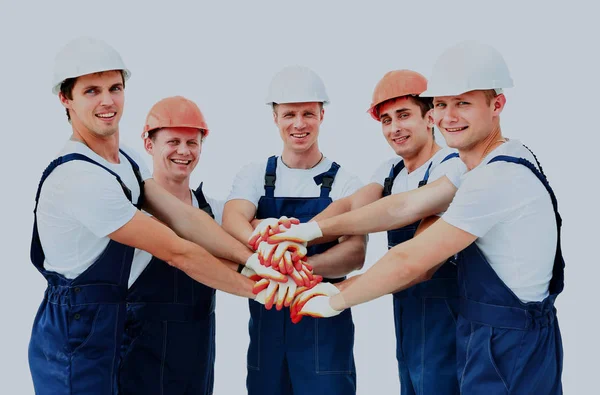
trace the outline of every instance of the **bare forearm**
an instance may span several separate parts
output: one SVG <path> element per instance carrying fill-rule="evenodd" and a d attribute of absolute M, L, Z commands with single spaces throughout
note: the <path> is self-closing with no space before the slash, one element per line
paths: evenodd
<path fill-rule="evenodd" d="M 366 238 L 362 236 L 353 236 L 353 237 L 334 246 L 323 253 L 310 257 L 308 263 L 314 268 L 314 273 L 330 278 L 337 278 L 342 277 L 355 270 L 361 269 L 364 263 L 366 251 Z"/>
<path fill-rule="evenodd" d="M 208 286 L 225 292 L 244 297 L 253 299 L 255 295 L 253 294 L 252 289 L 254 282 L 246 277 L 236 272 L 237 266 L 234 262 L 217 259 L 201 247 L 193 243 L 182 240 L 182 246 L 178 253 L 167 259 L 167 263 L 178 268 L 195 280 Z"/>
<path fill-rule="evenodd" d="M 318 221 L 340 215 L 349 211 L 351 211 L 351 201 L 349 197 L 345 197 L 347 198 L 340 199 L 333 202 L 324 210 L 317 215 L 310 220 L 312 221 Z"/>
<path fill-rule="evenodd" d="M 223 229 L 211 218 L 204 212 L 191 206 L 185 206 L 186 215 L 175 218 L 165 217 L 160 219 L 164 222 L 181 237 L 199 245 L 216 257 L 223 258 L 238 263 L 244 263 L 252 253 L 247 247 L 236 240 Z"/>
<path fill-rule="evenodd" d="M 360 235 L 390 230 L 408 225 L 424 217 L 443 211 L 448 205 L 452 198 L 453 194 L 443 198 L 438 197 L 429 198 L 436 195 L 430 188 L 428 192 L 417 190 L 389 196 L 347 213 L 318 222 L 324 236 L 343 235 Z"/>
<path fill-rule="evenodd" d="M 248 220 L 244 215 L 233 211 L 229 211 L 227 215 L 223 217 L 223 228 L 233 237 L 238 241 L 245 245 L 252 234 L 253 228 L 251 224 Z"/>
<path fill-rule="evenodd" d="M 402 254 L 397 253 L 390 250 L 379 261 L 343 290 L 340 297 L 333 297 L 331 303 L 332 307 L 339 310 L 345 308 L 351 307 L 406 288 L 412 284 L 422 273 L 412 265 L 402 264 Z"/>

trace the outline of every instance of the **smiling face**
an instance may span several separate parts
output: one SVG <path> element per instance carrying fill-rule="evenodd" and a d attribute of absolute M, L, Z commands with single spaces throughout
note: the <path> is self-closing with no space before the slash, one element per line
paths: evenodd
<path fill-rule="evenodd" d="M 324 110 L 321 103 L 315 102 L 309 102 L 305 103 L 289 103 L 276 105 L 273 111 L 274 121 L 278 128 L 284 145 L 284 151 L 289 151 L 297 153 L 307 152 L 312 148 L 317 148 L 317 142 L 319 133 L 319 129 L 324 117 Z"/>
<path fill-rule="evenodd" d="M 381 104 L 378 111 L 382 127 L 383 134 L 388 143 L 397 154 L 405 159 L 409 159 L 418 155 L 427 144 L 432 142 L 433 138 L 431 129 L 433 125 L 433 121 L 430 110 L 423 116 L 421 108 L 415 101 L 408 97 L 404 96 L 399 98 L 389 100 Z"/>
<path fill-rule="evenodd" d="M 154 174 L 158 173 L 165 178 L 175 181 L 182 182 L 187 180 L 197 164 L 200 157 L 202 145 L 202 134 L 200 130 L 194 128 L 180 127 L 175 128 L 163 128 L 152 133 L 150 138 L 145 138 L 145 145 L 146 151 L 152 155 Z"/>
<path fill-rule="evenodd" d="M 79 76 L 72 87 L 71 99 L 61 92 L 59 97 L 64 107 L 68 109 L 73 127 L 81 133 L 89 133 L 101 138 L 109 137 L 118 132 L 118 125 L 121 118 L 124 105 L 124 89 L 122 73 L 117 70 Z"/>
<path fill-rule="evenodd" d="M 485 91 L 478 90 L 468 92 L 455 96 L 434 97 L 434 111 L 433 115 L 435 124 L 440 130 L 444 137 L 448 146 L 463 151 L 473 150 L 490 135 L 499 122 L 498 118 L 504 106 L 506 100 L 503 94 L 498 95 L 490 100 Z"/>

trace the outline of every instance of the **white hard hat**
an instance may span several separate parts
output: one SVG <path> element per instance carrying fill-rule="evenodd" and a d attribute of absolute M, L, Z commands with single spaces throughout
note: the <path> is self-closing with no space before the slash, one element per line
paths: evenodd
<path fill-rule="evenodd" d="M 498 94 L 502 92 L 502 88 L 509 88 L 514 86 L 508 67 L 501 54 L 494 47 L 474 41 L 464 41 L 446 50 L 437 60 L 433 68 L 432 74 L 428 84 L 428 89 L 419 95 L 423 97 L 456 96 L 474 90 L 480 90 L 495 89 Z"/>
<path fill-rule="evenodd" d="M 62 48 L 58 53 L 55 59 L 52 93 L 58 94 L 61 84 L 67 79 L 104 71 L 115 70 L 122 70 L 125 81 L 132 75 L 125 65 L 118 52 L 112 47 L 103 41 L 89 37 L 81 37 L 71 41 Z"/>
<path fill-rule="evenodd" d="M 288 66 L 277 73 L 273 78 L 270 84 L 266 100 L 266 104 L 271 105 L 281 103 L 322 102 L 324 105 L 330 102 L 322 79 L 313 71 L 307 67 L 299 66 Z"/>

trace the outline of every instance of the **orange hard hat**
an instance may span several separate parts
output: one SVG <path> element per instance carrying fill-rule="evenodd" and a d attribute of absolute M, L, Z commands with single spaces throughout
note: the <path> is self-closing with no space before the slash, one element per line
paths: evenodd
<path fill-rule="evenodd" d="M 146 119 L 142 134 L 142 138 L 148 137 L 148 133 L 157 129 L 169 127 L 186 127 L 199 129 L 203 134 L 203 136 L 207 136 L 209 131 L 204 117 L 198 106 L 192 101 L 180 96 L 175 96 L 159 100 L 151 109 Z"/>
<path fill-rule="evenodd" d="M 419 95 L 427 89 L 427 79 L 419 73 L 409 70 L 396 70 L 386 73 L 384 76 L 377 84 L 373 93 L 371 105 L 367 112 L 376 120 L 381 121 L 377 112 L 377 107 L 382 103 L 391 99 L 411 95 Z"/>

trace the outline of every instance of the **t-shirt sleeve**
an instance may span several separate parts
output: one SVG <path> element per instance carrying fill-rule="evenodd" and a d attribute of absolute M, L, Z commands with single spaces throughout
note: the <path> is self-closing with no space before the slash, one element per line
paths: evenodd
<path fill-rule="evenodd" d="M 242 168 L 236 175 L 229 195 L 227 201 L 238 199 L 242 199 L 250 201 L 258 208 L 258 202 L 260 198 L 264 193 L 264 176 L 266 164 L 252 163 Z"/>
<path fill-rule="evenodd" d="M 353 194 L 360 189 L 363 185 L 363 184 L 360 179 L 356 176 L 352 175 L 348 175 L 348 177 L 341 191 L 340 196 L 342 198 L 349 196 Z"/>
<path fill-rule="evenodd" d="M 131 220 L 137 211 L 136 207 L 128 200 L 121 186 L 113 175 L 96 165 L 79 162 L 72 168 L 73 172 L 60 183 L 62 203 L 67 213 L 98 237 L 104 237 L 117 230 Z M 62 166 L 72 165 L 68 163 Z"/>
<path fill-rule="evenodd" d="M 213 199 L 207 196 L 205 196 L 206 199 L 208 203 L 211 207 L 215 220 L 219 225 L 222 225 L 222 216 L 225 202 L 226 201 L 222 200 Z"/>
<path fill-rule="evenodd" d="M 463 181 L 448 209 L 442 217 L 446 222 L 478 237 L 482 237 L 497 224 L 534 199 L 520 193 L 517 185 L 525 185 L 535 181 L 530 178 L 529 170 L 505 163 L 494 163 L 472 171 L 473 173 L 466 176 Z"/>
<path fill-rule="evenodd" d="M 378 167 L 373 174 L 370 180 L 370 183 L 376 183 L 384 187 L 384 181 L 389 175 L 391 168 L 401 159 L 397 159 L 391 159 L 384 162 L 380 165 Z"/>
<path fill-rule="evenodd" d="M 466 173 L 467 169 L 466 166 L 459 157 L 454 157 L 449 159 L 444 162 L 439 164 L 432 169 L 429 179 L 429 182 L 433 182 L 445 175 L 456 188 L 460 187 L 462 177 Z"/>

